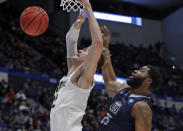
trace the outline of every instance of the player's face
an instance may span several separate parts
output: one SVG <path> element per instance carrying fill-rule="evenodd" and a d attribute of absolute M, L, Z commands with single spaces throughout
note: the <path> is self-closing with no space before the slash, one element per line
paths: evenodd
<path fill-rule="evenodd" d="M 144 66 L 144 67 L 139 68 L 141 69 L 135 70 L 133 71 L 131 76 L 129 77 L 132 78 L 145 78 L 149 76 L 148 71 L 149 73 L 149 69 L 150 70 L 148 66 Z"/>
<path fill-rule="evenodd" d="M 127 80 L 127 84 L 133 88 L 137 88 L 141 86 L 142 86 L 143 83 L 146 79 L 147 78 L 149 77 L 149 73 L 148 73 L 150 69 L 146 66 L 142 67 L 140 69 L 136 70 L 133 71 L 131 77 L 130 75 L 128 82 Z"/>
<path fill-rule="evenodd" d="M 77 56 L 80 63 L 83 63 L 86 59 L 88 55 L 89 47 L 87 48 L 82 49 L 84 50 L 78 50 Z"/>

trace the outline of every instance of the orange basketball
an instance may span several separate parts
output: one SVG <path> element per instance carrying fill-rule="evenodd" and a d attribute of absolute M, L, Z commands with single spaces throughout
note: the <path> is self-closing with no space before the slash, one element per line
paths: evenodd
<path fill-rule="evenodd" d="M 31 7 L 26 8 L 22 13 L 20 17 L 20 25 L 23 31 L 27 34 L 33 36 L 38 36 L 42 34 L 46 31 L 48 27 L 49 20 L 48 13 L 47 15 L 46 11 L 39 7 L 35 6 L 31 6 Z"/>

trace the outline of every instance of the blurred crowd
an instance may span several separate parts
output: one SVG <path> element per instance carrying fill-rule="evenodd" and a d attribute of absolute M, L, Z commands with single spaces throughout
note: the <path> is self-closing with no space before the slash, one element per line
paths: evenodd
<path fill-rule="evenodd" d="M 50 104 L 48 96 L 50 96 L 48 91 L 52 89 L 48 87 L 44 88 L 37 83 L 34 83 L 28 80 L 28 81 L 24 83 L 23 87 L 19 89 L 15 86 L 11 84 L 9 84 L 2 80 L 0 83 L 0 131 L 49 131 L 49 118 Z"/>
<path fill-rule="evenodd" d="M 18 88 L 14 85 L 12 83 L 8 83 L 3 80 L 0 83 L 0 131 L 50 131 L 50 125 L 49 115 L 51 107 L 51 99 L 55 90 L 54 86 L 50 86 L 44 87 L 39 82 L 35 82 L 28 79 L 22 86 Z M 167 107 L 166 101 L 163 106 L 159 104 L 158 99 L 154 99 L 152 103 L 153 117 L 153 131 L 182 131 L 183 127 L 183 108 L 178 111 L 174 105 L 170 108 Z M 88 105 L 86 110 L 86 114 L 83 118 L 82 125 L 83 123 L 83 131 L 96 131 L 102 118 L 105 114 L 108 107 L 110 105 L 111 99 L 108 94 L 104 89 L 102 90 L 94 89 L 91 93 L 88 101 Z"/>
<path fill-rule="evenodd" d="M 5 7 L 6 8 L 0 9 L 0 20 L 0 67 L 4 67 L 11 70 L 49 77 L 59 78 L 67 73 L 66 58 L 65 37 L 57 37 L 48 35 L 44 35 L 40 37 L 31 37 L 24 34 L 19 27 L 19 16 L 16 12 L 14 16 L 11 15 L 12 11 Z M 2 81 L 0 83 L 0 131 L 12 131 L 16 130 L 21 131 L 45 131 L 49 130 L 49 116 L 51 97 L 54 92 L 54 87 L 42 87 L 39 83 L 35 83 L 30 80 L 27 80 L 22 87 L 17 89 L 16 85 Z M 136 47 L 132 45 L 121 43 L 111 44 L 110 49 L 112 56 L 112 62 L 117 76 L 126 77 L 130 75 L 132 70 L 141 66 L 151 64 L 159 67 L 161 71 L 163 79 L 163 82 L 161 87 L 155 91 L 156 94 L 180 98 L 183 98 L 183 72 L 176 67 L 172 68 L 172 65 L 161 55 L 163 43 L 159 42 L 144 48 L 143 45 Z M 93 90 L 88 101 L 87 113 L 84 117 L 82 122 L 84 126 L 84 131 L 95 131 L 110 102 L 110 98 L 104 90 Z M 183 108 L 179 111 L 173 106 L 167 109 L 166 104 L 162 107 L 155 101 L 153 105 L 153 131 L 170 130 L 183 130 Z M 79 48 L 90 45 L 90 40 L 82 39 L 79 44 Z"/>

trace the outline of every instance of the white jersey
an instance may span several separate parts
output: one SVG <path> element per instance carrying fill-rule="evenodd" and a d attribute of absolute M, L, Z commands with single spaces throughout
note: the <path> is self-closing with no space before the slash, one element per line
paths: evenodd
<path fill-rule="evenodd" d="M 82 131 L 82 127 L 81 123 L 84 113 L 85 115 L 85 111 L 87 104 L 88 98 L 92 89 L 94 85 L 94 82 L 90 89 L 83 89 L 76 86 L 72 84 L 70 79 L 74 73 L 64 77 L 60 80 L 59 85 L 56 90 L 55 93 L 55 99 L 53 102 L 53 106 L 51 110 L 50 119 L 50 121 L 51 131 Z"/>

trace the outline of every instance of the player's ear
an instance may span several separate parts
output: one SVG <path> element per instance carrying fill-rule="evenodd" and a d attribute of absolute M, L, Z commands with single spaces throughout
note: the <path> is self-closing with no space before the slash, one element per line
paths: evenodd
<path fill-rule="evenodd" d="M 152 82 L 152 79 L 150 78 L 146 78 L 144 81 L 144 86 L 150 86 Z"/>

